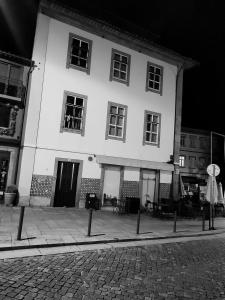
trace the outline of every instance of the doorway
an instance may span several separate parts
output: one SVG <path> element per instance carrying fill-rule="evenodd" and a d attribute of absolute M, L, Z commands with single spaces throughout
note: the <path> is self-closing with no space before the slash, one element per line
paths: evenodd
<path fill-rule="evenodd" d="M 76 202 L 77 185 L 79 169 L 80 164 L 75 162 L 63 161 L 58 161 L 57 172 L 56 182 L 55 193 L 54 202 L 54 206 L 61 207 L 74 207 Z"/>
<path fill-rule="evenodd" d="M 142 173 L 142 188 L 141 203 L 143 207 L 148 199 L 150 201 L 152 202 L 155 202 L 155 195 L 156 177 L 156 172 L 153 170 L 143 170 Z"/>

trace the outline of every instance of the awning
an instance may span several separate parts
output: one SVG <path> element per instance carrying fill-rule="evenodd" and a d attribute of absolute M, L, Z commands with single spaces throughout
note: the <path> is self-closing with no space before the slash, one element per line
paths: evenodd
<path fill-rule="evenodd" d="M 133 159 L 128 158 L 116 157 L 100 155 L 96 155 L 96 159 L 97 163 L 104 164 L 117 165 L 122 166 L 139 168 L 148 169 L 160 170 L 169 171 L 174 171 L 174 166 L 165 162 L 159 162 L 143 160 Z"/>

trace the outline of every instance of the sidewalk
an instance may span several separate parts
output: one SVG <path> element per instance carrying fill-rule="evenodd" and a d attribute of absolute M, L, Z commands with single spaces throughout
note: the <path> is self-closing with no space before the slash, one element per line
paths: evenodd
<path fill-rule="evenodd" d="M 67 208 L 43 207 L 26 207 L 25 209 L 21 240 L 17 241 L 18 223 L 19 223 L 20 207 L 10 207 L 0 206 L 0 251 L 20 249 L 40 248 L 73 245 L 80 245 L 117 242 L 148 240 L 195 236 L 208 235 L 225 232 L 225 218 L 216 218 L 214 222 L 215 230 L 208 231 L 208 221 L 205 222 L 205 231 L 202 231 L 202 219 L 177 219 L 176 233 L 173 232 L 174 223 L 173 219 L 165 219 L 153 218 L 149 215 L 141 214 L 140 230 L 138 235 L 136 234 L 137 222 L 137 214 L 123 215 L 119 215 L 109 211 L 93 211 L 92 225 L 91 230 L 91 236 L 87 237 L 89 212 L 85 209 Z"/>

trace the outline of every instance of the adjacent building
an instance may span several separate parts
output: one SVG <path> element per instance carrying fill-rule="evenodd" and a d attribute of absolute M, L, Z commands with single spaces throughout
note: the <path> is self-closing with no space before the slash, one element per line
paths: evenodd
<path fill-rule="evenodd" d="M 26 103 L 26 95 L 29 76 L 32 66 L 31 61 L 27 59 L 8 53 L 0 51 L 0 200 L 3 201 L 3 195 L 7 185 L 16 183 L 17 168 L 23 122 L 24 110 Z"/>
<path fill-rule="evenodd" d="M 24 129 L 20 159 L 18 183 L 21 202 L 37 205 L 66 206 L 84 207 L 86 193 L 95 192 L 104 206 L 110 197 L 140 197 L 143 205 L 147 199 L 157 202 L 160 197 L 168 199 L 173 191 L 174 197 L 178 197 L 180 136 L 183 70 L 194 65 L 193 61 L 175 53 L 100 20 L 96 20 L 75 10 L 63 6 L 55 1 L 41 1 L 38 16 L 32 58 L 37 66 L 33 72 L 29 94 L 29 102 Z M 168 163 L 172 154 L 176 163 L 172 164 Z"/>

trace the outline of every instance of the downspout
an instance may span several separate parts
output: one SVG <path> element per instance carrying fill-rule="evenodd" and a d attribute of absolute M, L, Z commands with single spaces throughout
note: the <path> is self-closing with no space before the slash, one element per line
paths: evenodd
<path fill-rule="evenodd" d="M 172 197 L 174 201 L 178 201 L 179 199 L 179 163 L 180 141 L 181 125 L 182 111 L 182 104 L 183 82 L 183 72 L 184 68 L 183 64 L 179 64 L 176 79 L 176 90 L 175 107 L 175 111 L 174 132 L 174 137 L 173 158 L 174 169 L 173 173 L 172 192 Z"/>

